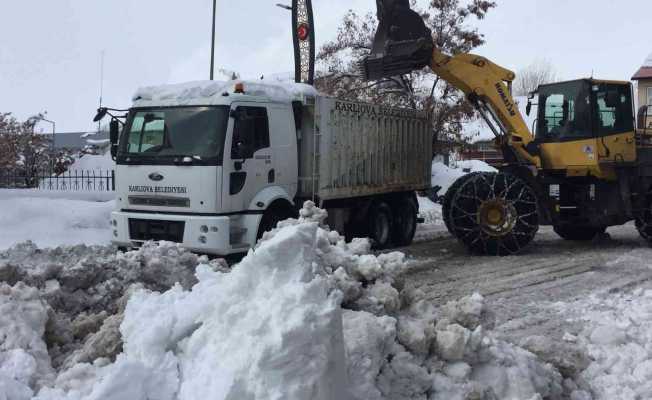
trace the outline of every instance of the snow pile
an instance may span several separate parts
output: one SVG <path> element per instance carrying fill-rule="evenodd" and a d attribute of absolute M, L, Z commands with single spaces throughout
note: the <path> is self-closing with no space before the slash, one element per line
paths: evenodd
<path fill-rule="evenodd" d="M 235 91 L 235 85 L 240 83 L 244 85 L 246 95 L 266 97 L 274 101 L 289 103 L 295 100 L 299 100 L 306 96 L 316 96 L 318 93 L 314 87 L 306 84 L 275 82 L 277 83 L 265 83 L 265 81 L 247 81 L 237 80 L 233 81 L 199 81 L 169 85 L 146 87 L 138 89 L 133 97 L 134 107 L 161 106 L 202 105 L 224 104 L 224 92 L 233 95 Z"/>
<path fill-rule="evenodd" d="M 171 244 L 149 245 L 139 251 L 113 256 L 98 249 L 59 249 L 41 252 L 25 244 L 0 255 L 8 262 L 0 277 L 11 276 L 7 305 L 28 318 L 22 325 L 27 340 L 12 346 L 35 359 L 19 354 L 0 355 L 0 382 L 18 393 L 11 399 L 28 399 L 36 392 L 38 399 L 264 399 L 514 399 L 559 398 L 562 391 L 560 373 L 528 352 L 491 337 L 492 317 L 478 294 L 436 309 L 426 298 L 426 294 L 403 284 L 400 276 L 407 266 L 401 252 L 372 256 L 368 239 L 346 243 L 341 235 L 321 227 L 327 213 L 307 202 L 298 220 L 287 220 L 266 235 L 241 263 L 228 272 L 221 263 L 195 257 Z M 59 375 L 47 369 L 49 356 Z M 43 354 L 43 341 L 48 342 L 49 355 Z M 51 265 L 45 260 L 60 260 Z"/>
<path fill-rule="evenodd" d="M 577 336 L 567 334 L 565 339 L 587 349 L 592 361 L 581 375 L 584 383 L 584 392 L 591 391 L 596 400 L 618 399 L 629 400 L 648 398 L 652 392 L 652 290 L 637 289 L 632 293 L 623 293 L 604 297 L 592 296 L 571 306 L 570 309 L 578 314 L 578 319 L 586 323 L 586 328 Z M 580 399 L 589 397 L 576 397 Z"/>
<path fill-rule="evenodd" d="M 418 196 L 419 212 L 419 217 L 424 219 L 424 224 L 431 225 L 443 225 L 443 221 L 441 205 L 435 203 L 426 197 Z"/>
<path fill-rule="evenodd" d="M 104 173 L 115 169 L 115 163 L 112 159 L 110 152 L 103 155 L 84 154 L 80 157 L 76 158 L 74 163 L 67 170 L 73 175 L 75 175 L 75 171 L 83 172 L 85 173 L 91 171 L 100 171 Z"/>
<path fill-rule="evenodd" d="M 486 163 L 478 160 L 469 160 L 465 161 L 458 161 L 450 167 L 440 162 L 433 162 L 432 167 L 432 185 L 433 189 L 440 188 L 436 195 L 440 196 L 444 196 L 446 192 L 455 181 L 466 174 L 476 172 L 496 172 L 497 170 Z"/>
<path fill-rule="evenodd" d="M 17 243 L 30 240 L 43 247 L 47 247 L 63 245 L 72 245 L 80 243 L 93 244 L 109 244 L 111 238 L 110 219 L 110 214 L 114 207 L 114 202 L 93 202 L 77 200 L 57 199 L 40 197 L 21 191 L 9 191 L 1 190 L 0 196 L 0 249 L 5 249 Z M 36 195 L 45 195 L 51 197 L 50 193 L 44 192 Z"/>

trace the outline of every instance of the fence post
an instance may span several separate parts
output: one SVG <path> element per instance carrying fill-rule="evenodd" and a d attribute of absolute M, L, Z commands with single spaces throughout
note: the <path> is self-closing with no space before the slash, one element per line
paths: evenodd
<path fill-rule="evenodd" d="M 111 183 L 112 191 L 114 191 L 116 190 L 115 183 L 115 170 L 111 170 Z"/>

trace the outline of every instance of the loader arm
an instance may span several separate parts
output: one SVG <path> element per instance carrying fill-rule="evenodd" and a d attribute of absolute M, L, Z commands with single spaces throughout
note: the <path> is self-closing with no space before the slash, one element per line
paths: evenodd
<path fill-rule="evenodd" d="M 433 72 L 454 87 L 462 91 L 476 108 L 487 124 L 496 136 L 498 144 L 504 152 L 511 148 L 518 160 L 539 168 L 541 167 L 540 157 L 528 151 L 528 146 L 534 139 L 511 94 L 511 85 L 516 75 L 511 71 L 503 68 L 483 57 L 471 54 L 462 54 L 449 56 L 434 48 L 430 67 Z"/>
<path fill-rule="evenodd" d="M 506 161 L 530 165 L 541 169 L 541 160 L 534 148 L 527 147 L 535 140 L 523 118 L 511 94 L 511 85 L 516 76 L 513 72 L 499 66 L 483 57 L 471 54 L 448 55 L 437 49 L 433 43 L 432 34 L 419 14 L 410 9 L 410 0 L 377 0 L 379 24 L 370 56 L 364 59 L 360 66 L 362 76 L 368 80 L 377 80 L 403 74 L 429 66 L 436 75 L 464 93 L 468 99 L 477 109 L 482 117 L 496 136 L 496 140 L 502 151 Z"/>

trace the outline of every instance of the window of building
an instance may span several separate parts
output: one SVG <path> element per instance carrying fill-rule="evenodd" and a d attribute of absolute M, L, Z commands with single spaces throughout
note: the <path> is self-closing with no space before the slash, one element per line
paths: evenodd
<path fill-rule="evenodd" d="M 651 114 L 650 111 L 652 111 L 652 87 L 648 87 L 647 90 L 647 104 L 649 108 L 648 111 L 649 114 Z"/>

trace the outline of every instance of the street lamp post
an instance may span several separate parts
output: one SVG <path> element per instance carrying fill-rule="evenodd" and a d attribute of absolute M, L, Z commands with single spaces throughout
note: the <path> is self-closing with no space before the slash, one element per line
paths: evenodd
<path fill-rule="evenodd" d="M 215 41 L 216 19 L 216 0 L 213 0 L 213 12 L 212 25 L 211 48 L 211 53 L 210 76 L 210 81 L 214 80 L 214 75 Z"/>
<path fill-rule="evenodd" d="M 56 124 L 54 121 L 50 120 L 47 119 L 43 117 L 42 117 L 37 118 L 41 121 L 47 122 L 52 124 L 52 128 L 53 140 L 52 138 L 53 148 L 54 148 L 56 136 Z"/>

